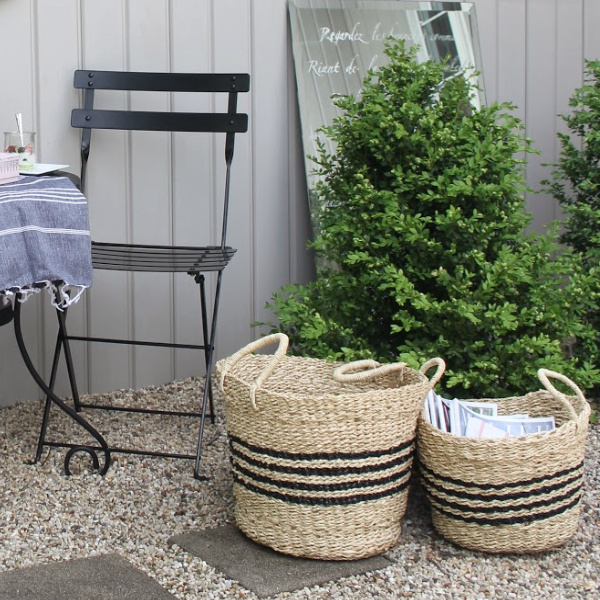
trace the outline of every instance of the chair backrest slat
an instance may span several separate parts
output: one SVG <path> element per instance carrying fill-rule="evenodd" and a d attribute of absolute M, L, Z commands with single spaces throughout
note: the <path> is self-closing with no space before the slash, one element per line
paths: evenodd
<path fill-rule="evenodd" d="M 72 110 L 71 126 L 79 128 L 127 130 L 138 131 L 157 131 L 242 133 L 247 131 L 248 123 L 248 115 L 240 113 L 199 113 L 109 110 L 91 109 L 76 109 Z"/>
<path fill-rule="evenodd" d="M 160 73 L 77 70 L 74 76 L 74 87 L 78 89 L 102 89 L 140 91 L 204 92 L 249 92 L 250 78 L 248 74 L 240 73 L 217 74 L 211 73 Z"/>

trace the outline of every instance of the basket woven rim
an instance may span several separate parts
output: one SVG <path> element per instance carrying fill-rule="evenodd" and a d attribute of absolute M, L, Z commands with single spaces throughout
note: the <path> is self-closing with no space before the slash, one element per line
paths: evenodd
<path fill-rule="evenodd" d="M 429 422 L 425 416 L 425 409 L 424 405 L 419 413 L 418 420 L 418 427 L 424 430 L 428 435 L 467 446 L 478 445 L 502 446 L 517 443 L 533 443 L 560 435 L 570 426 L 574 426 L 578 428 L 582 426 L 587 426 L 591 412 L 591 407 L 587 401 L 586 404 L 578 415 L 576 420 L 572 419 L 568 419 L 558 427 L 550 431 L 532 433 L 518 436 L 510 436 L 502 438 L 474 438 L 458 435 L 443 431 Z M 519 398 L 525 399 L 540 392 L 550 394 L 547 390 L 539 390 L 536 392 L 531 392 L 523 396 L 519 396 L 503 398 L 477 400 L 480 402 L 499 402 Z"/>
<path fill-rule="evenodd" d="M 370 387 L 366 386 L 362 389 L 357 389 L 357 383 L 348 384 L 348 389 L 344 388 L 344 384 L 340 384 L 339 390 L 331 390 L 319 393 L 308 388 L 301 393 L 297 391 L 287 390 L 285 392 L 269 387 L 269 379 L 264 383 L 262 387 L 256 390 L 257 398 L 263 395 L 280 398 L 287 402 L 302 400 L 315 400 L 324 399 L 331 400 L 347 398 L 359 398 L 363 396 L 367 393 L 372 394 L 376 394 L 379 392 L 389 392 L 393 390 L 402 391 L 408 391 L 412 387 L 416 387 L 425 385 L 429 386 L 430 381 L 427 376 L 414 369 L 409 367 L 405 367 L 413 381 L 389 387 Z M 227 374 L 227 378 L 247 387 L 251 386 L 251 382 L 246 379 L 241 377 L 231 370 Z M 301 359 L 315 361 L 319 361 L 319 359 L 300 357 L 285 357 L 292 360 Z M 340 363 L 331 363 L 332 367 Z"/>

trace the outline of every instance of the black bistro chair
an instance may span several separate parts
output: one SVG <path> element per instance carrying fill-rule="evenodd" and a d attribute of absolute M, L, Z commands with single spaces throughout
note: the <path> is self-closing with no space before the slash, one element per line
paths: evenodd
<path fill-rule="evenodd" d="M 109 338 L 73 335 L 67 333 L 65 314 L 58 311 L 59 330 L 52 370 L 50 388 L 54 384 L 59 357 L 63 349 L 76 411 L 86 408 L 114 408 L 84 403 L 80 401 L 71 358 L 70 340 L 119 344 L 127 344 L 177 348 L 190 348 L 202 351 L 207 375 L 203 393 L 201 411 L 197 413 L 182 413 L 175 411 L 132 408 L 131 411 L 194 416 L 200 419 L 196 454 L 177 454 L 114 448 L 98 448 L 105 452 L 106 462 L 110 462 L 110 452 L 121 452 L 178 458 L 195 459 L 194 476 L 198 478 L 207 405 L 210 405 L 210 416 L 214 419 L 210 378 L 214 361 L 215 339 L 223 273 L 236 250 L 226 244 L 231 168 L 236 134 L 246 132 L 248 127 L 248 115 L 237 112 L 238 93 L 249 92 L 249 74 L 202 74 L 126 72 L 79 70 L 74 74 L 74 87 L 83 91 L 83 108 L 72 110 L 72 126 L 82 130 L 81 145 L 81 187 L 85 194 L 86 172 L 93 129 L 142 131 L 191 132 L 221 134 L 224 146 L 225 181 L 220 245 L 187 246 L 144 245 L 127 243 L 111 243 L 92 241 L 92 260 L 94 269 L 107 270 L 182 273 L 192 278 L 199 288 L 203 339 L 196 345 Z M 207 95 L 226 94 L 228 99 L 226 112 L 174 112 L 119 110 L 105 110 L 94 108 L 95 95 L 104 90 L 171 92 L 187 92 Z M 45 441 L 51 402 L 47 399 L 36 459 L 40 458 L 43 446 L 62 445 Z M 216 273 L 216 282 L 210 299 L 205 282 L 207 273 Z M 108 464 L 101 471 L 106 472 Z"/>

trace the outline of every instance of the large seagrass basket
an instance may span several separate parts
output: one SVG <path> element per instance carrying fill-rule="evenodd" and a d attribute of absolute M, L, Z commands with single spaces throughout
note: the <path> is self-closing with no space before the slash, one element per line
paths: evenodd
<path fill-rule="evenodd" d="M 373 360 L 344 364 L 286 355 L 288 337 L 282 334 L 274 334 L 253 342 L 216 366 L 217 376 L 225 396 L 226 419 L 233 469 L 236 525 L 251 539 L 283 553 L 315 559 L 342 560 L 368 557 L 386 551 L 398 541 L 405 511 L 414 450 L 417 419 L 427 393 L 441 377 L 445 366 L 441 359 L 431 359 L 418 372 L 401 364 L 380 365 Z M 257 355 L 252 352 L 274 343 L 280 344 L 274 355 Z M 431 380 L 424 374 L 434 366 L 438 366 Z"/>
<path fill-rule="evenodd" d="M 471 439 L 443 432 L 427 421 L 423 413 L 419 416 L 418 435 L 418 466 L 419 474 L 431 507 L 434 527 L 443 536 L 454 543 L 471 549 L 494 553 L 532 553 L 545 551 L 563 544 L 577 531 L 584 474 L 584 455 L 590 408 L 583 394 L 577 385 L 561 374 L 540 368 L 538 376 L 545 389 L 519 397 L 479 401 L 497 403 L 499 415 L 526 413 L 533 417 L 555 416 L 556 430 L 500 439 Z M 550 381 L 549 377 L 561 381 L 575 392 L 575 396 L 562 394 Z"/>

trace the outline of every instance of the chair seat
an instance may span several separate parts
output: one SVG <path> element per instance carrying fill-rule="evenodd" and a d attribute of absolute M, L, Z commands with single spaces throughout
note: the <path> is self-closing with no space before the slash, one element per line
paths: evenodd
<path fill-rule="evenodd" d="M 233 256 L 236 250 L 228 246 L 182 247 L 151 245 L 139 245 L 92 242 L 92 259 L 94 268 L 104 270 L 162 272 L 184 272 L 192 275 L 203 272 L 223 270 Z"/>

